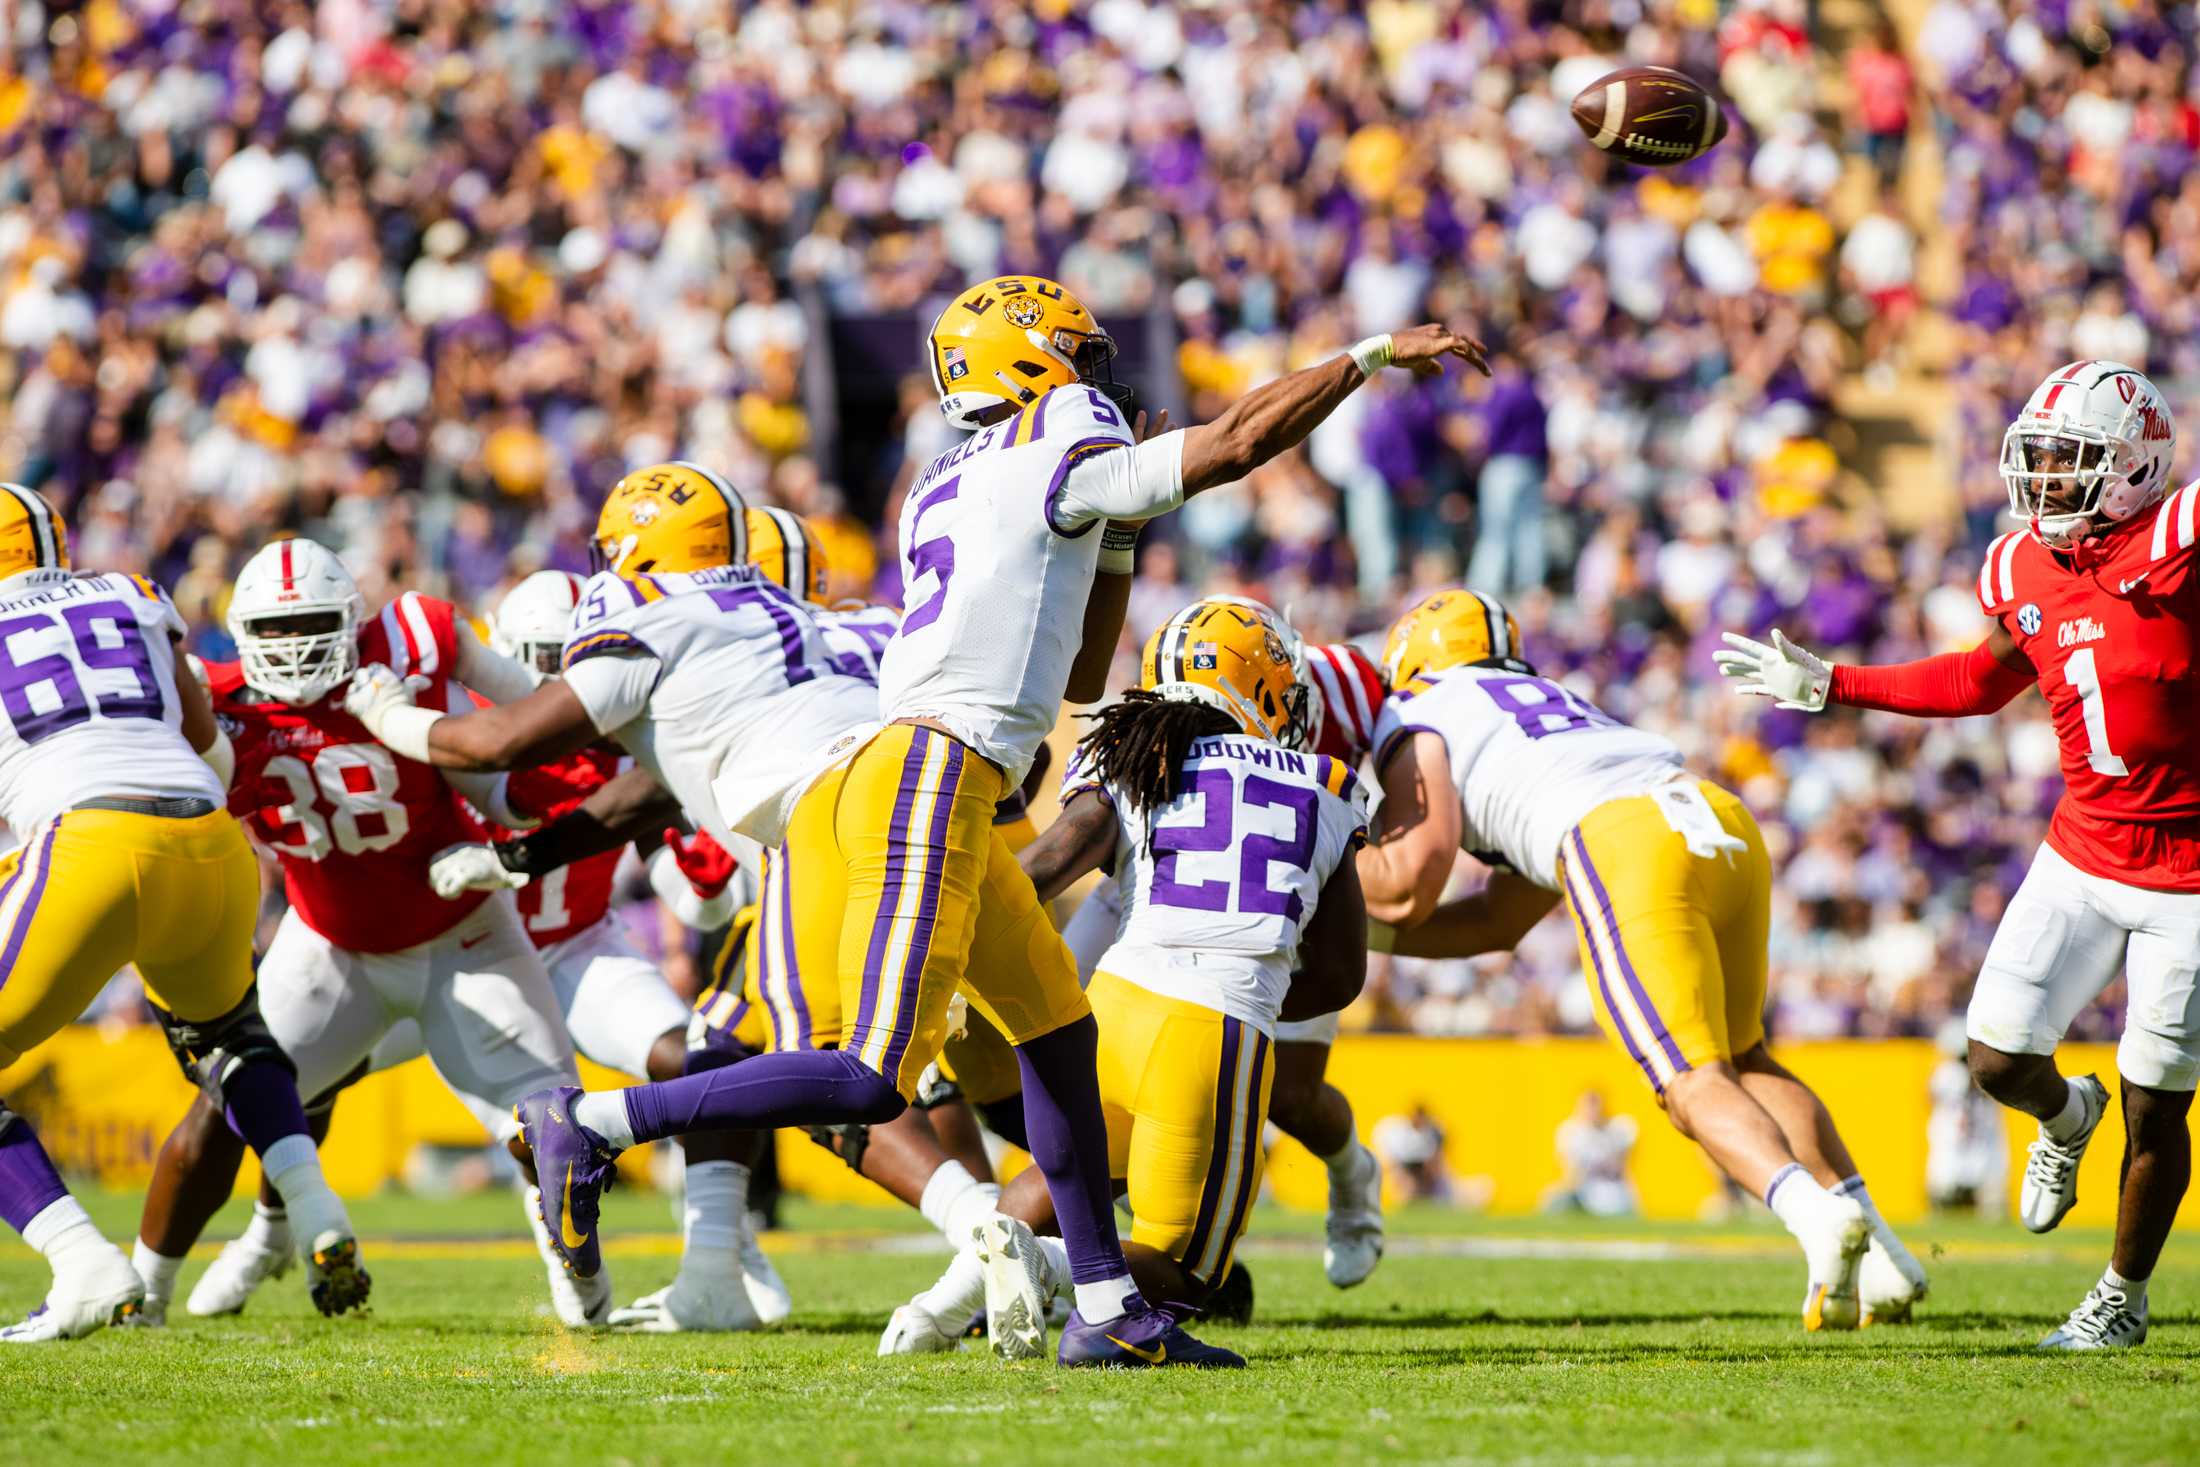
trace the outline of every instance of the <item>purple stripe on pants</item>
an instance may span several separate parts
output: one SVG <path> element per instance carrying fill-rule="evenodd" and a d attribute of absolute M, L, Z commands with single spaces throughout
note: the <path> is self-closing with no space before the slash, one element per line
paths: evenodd
<path fill-rule="evenodd" d="M 846 1016 L 843 1043 L 847 1049 L 861 1051 L 861 1036 L 869 1030 L 876 1013 L 882 967 L 901 890 L 909 820 L 923 766 L 928 739 L 937 736 L 930 730 L 917 726 L 904 761 L 898 793 L 888 831 L 885 878 L 866 957 L 857 1013 Z"/>
<path fill-rule="evenodd" d="M 1214 1130 L 1208 1170 L 1193 1228 L 1180 1261 L 1189 1270 L 1204 1251 L 1222 1205 L 1221 1190 L 1229 1162 L 1230 1127 L 1233 1109 L 1235 1076 L 1244 1027 L 1235 1019 L 1225 1015 L 1215 1094 Z"/>
<path fill-rule="evenodd" d="M 1202 1281 L 1210 1285 L 1218 1284 L 1225 1272 L 1236 1241 L 1245 1229 L 1253 1199 L 1262 1128 L 1255 1123 L 1269 1044 L 1268 1038 L 1255 1031 L 1250 1036 L 1255 1048 L 1248 1081 L 1245 1137 L 1239 1153 L 1240 1179 L 1237 1195 L 1231 1209 L 1222 1252 L 1212 1276 Z M 1196 1254 L 1183 1260 L 1187 1268 L 1196 1267 Z"/>
<path fill-rule="evenodd" d="M 922 979 L 937 918 L 947 853 L 946 837 L 965 756 L 962 744 L 949 739 L 947 762 L 927 834 L 929 848 L 926 877 L 900 981 L 896 1023 L 878 1070 L 889 1079 L 897 1076 L 913 1037 Z"/>
<path fill-rule="evenodd" d="M 1662 1095 L 1663 1089 L 1655 1070 L 1634 1040 L 1615 999 L 1586 912 L 1578 915 L 1586 938 L 1586 945 L 1597 987 L 1620 1041 L 1631 1059 L 1643 1072 L 1657 1093 Z"/>
<path fill-rule="evenodd" d="M 783 847 L 771 855 L 771 876 L 776 881 L 781 933 L 779 959 L 790 1001 L 796 1016 L 796 1047 L 811 1048 L 814 1040 L 813 1021 L 803 990 L 797 955 L 791 897 L 791 866 L 787 850 Z"/>
<path fill-rule="evenodd" d="M 0 950 L 0 987 L 12 973 L 41 898 L 50 870 L 52 849 L 61 824 L 57 818 L 49 827 L 35 855 L 26 855 L 0 893 L 0 900 L 11 892 L 24 867 L 35 862 L 38 869 L 10 931 L 4 950 Z"/>
<path fill-rule="evenodd" d="M 1651 1028 L 1655 1038 L 1676 1072 L 1685 1073 L 1692 1068 L 1681 1055 L 1642 985 L 1627 953 L 1609 896 L 1588 854 L 1585 842 L 1576 830 L 1573 845 L 1599 904 L 1628 989 Z"/>

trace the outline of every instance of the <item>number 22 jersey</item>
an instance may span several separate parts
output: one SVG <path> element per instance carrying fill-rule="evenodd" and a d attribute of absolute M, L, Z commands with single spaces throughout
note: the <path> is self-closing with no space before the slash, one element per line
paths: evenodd
<path fill-rule="evenodd" d="M 1061 793 L 1065 802 L 1083 790 L 1097 790 L 1118 812 L 1118 835 L 1112 866 L 1122 912 L 1115 943 L 1099 958 L 1098 968 L 1161 995 L 1197 1003 L 1272 1033 L 1297 963 L 1300 940 L 1329 876 L 1366 839 L 1367 801 L 1357 777 L 1345 762 L 1248 737 L 1225 735 L 1197 739 L 1186 755 L 1178 797 L 1161 809 L 1140 815 L 1110 786 L 1093 779 L 1073 753 Z"/>
<path fill-rule="evenodd" d="M 236 765 L 228 806 L 280 860 L 289 902 L 307 926 L 343 950 L 366 953 L 395 952 L 440 936 L 488 898 L 474 891 L 448 902 L 434 893 L 427 880 L 428 863 L 445 846 L 483 841 L 487 834 L 438 770 L 390 752 L 341 707 L 342 688 L 311 705 L 299 706 L 270 699 L 248 686 L 237 664 L 213 664 L 207 669 L 216 715 L 234 742 Z M 429 680 L 416 697 L 423 707 L 471 706 L 451 682 L 457 655 L 456 613 L 449 603 L 409 592 L 359 629 L 359 663 L 383 662 L 401 677 L 417 674 Z"/>
<path fill-rule="evenodd" d="M 1602 802 L 1647 793 L 1684 771 L 1683 755 L 1668 739 L 1624 725 L 1550 679 L 1500 667 L 1456 666 L 1428 675 L 1394 691 L 1376 722 L 1376 768 L 1382 769 L 1403 737 L 1430 732 L 1443 741 L 1462 812 L 1461 848 L 1490 865 L 1507 867 L 1550 889 L 1560 889 L 1556 859 L 1565 836 Z"/>
<path fill-rule="evenodd" d="M 183 621 L 163 591 L 143 577 L 124 574 L 76 575 L 64 569 L 22 572 L 0 586 L 0 817 L 21 837 L 83 800 L 98 796 L 139 798 L 200 797 L 221 802 L 221 786 L 182 735 L 171 639 L 184 631 Z"/>
<path fill-rule="evenodd" d="M 1977 585 L 1981 608 L 2003 627 L 2032 664 L 2057 733 L 2065 792 L 2052 817 L 2047 840 L 2065 859 L 2090 874 L 2153 890 L 2200 891 L 2200 624 L 2200 575 L 2195 565 L 2200 482 L 2069 552 L 2053 552 L 2025 530 L 2005 534 L 1990 544 Z"/>

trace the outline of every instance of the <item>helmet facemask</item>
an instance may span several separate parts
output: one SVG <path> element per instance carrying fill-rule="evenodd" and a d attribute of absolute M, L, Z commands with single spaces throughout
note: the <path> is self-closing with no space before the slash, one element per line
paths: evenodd
<path fill-rule="evenodd" d="M 242 617 L 236 635 L 240 663 L 249 685 L 283 702 L 299 706 L 315 703 L 346 681 L 358 666 L 355 631 L 340 609 L 288 610 Z"/>
<path fill-rule="evenodd" d="M 2041 540 L 2050 546 L 2066 547 L 2087 536 L 2098 514 L 2105 491 L 2119 474 L 2114 443 L 2069 429 L 2025 432 L 2014 426 L 2005 436 L 2000 471 L 2007 488 L 2013 514 L 2030 522 Z"/>

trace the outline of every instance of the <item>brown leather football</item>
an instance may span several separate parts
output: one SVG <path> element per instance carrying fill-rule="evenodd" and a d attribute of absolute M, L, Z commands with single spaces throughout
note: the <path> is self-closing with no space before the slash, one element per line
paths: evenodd
<path fill-rule="evenodd" d="M 1572 102 L 1571 113 L 1578 126 L 1596 147 L 1632 165 L 1654 167 L 1675 165 L 1700 157 L 1727 134 L 1727 121 L 1716 99 L 1697 81 L 1674 69 L 1637 65 L 1616 70 L 1588 86 Z"/>

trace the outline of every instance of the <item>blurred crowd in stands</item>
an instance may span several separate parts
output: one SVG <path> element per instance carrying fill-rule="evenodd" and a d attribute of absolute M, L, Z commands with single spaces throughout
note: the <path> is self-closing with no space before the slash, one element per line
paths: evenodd
<path fill-rule="evenodd" d="M 1130 639 L 1200 589 L 1245 589 L 1286 607 L 1312 637 L 1373 636 L 1412 594 L 1463 577 L 1515 600 L 1533 657 L 1626 717 L 1668 733 L 1749 797 L 1780 855 L 1773 1025 L 1779 1035 L 1929 1033 L 1955 1009 L 2056 793 L 2054 742 L 2030 697 L 1999 718 L 1941 725 L 1765 712 L 1725 693 L 1707 657 L 1721 630 L 1782 629 L 1820 651 L 1884 661 L 1970 643 L 1983 629 L 1969 587 L 2004 500 L 1994 466 L 2002 425 L 2039 375 L 2073 356 L 2115 356 L 2155 372 L 2180 407 L 2200 369 L 2200 177 L 2191 8 L 2144 0 L 1938 0 L 1816 34 L 1804 0 L 1093 0 L 729 4 L 726 0 L 22 0 L 0 72 L 0 470 L 67 506 L 80 565 L 147 571 L 173 588 L 206 655 L 221 655 L 228 579 L 265 536 L 301 531 L 340 546 L 372 601 L 412 584 L 484 611 L 522 573 L 582 565 L 596 503 L 625 468 L 677 455 L 714 463 L 755 496 L 820 517 L 843 593 L 891 595 L 896 479 L 948 440 L 921 376 L 904 384 L 898 421 L 840 423 L 832 456 L 816 442 L 832 320 L 928 315 L 952 287 L 1000 272 L 1048 273 L 1171 349 L 1157 394 L 1202 419 L 1251 385 L 1381 328 L 1432 317 L 1470 321 L 1496 348 L 1493 380 L 1384 378 L 1352 399 L 1300 454 L 1202 499 L 1146 539 Z M 1390 967 L 1357 1018 L 1430 1032 L 1579 1031 L 1590 1021 L 1569 931 L 1550 922 L 1511 960 Z M 1573 92 L 1622 60 L 1675 65 L 1720 87 L 1734 135 L 1700 163 L 1651 175 L 1607 165 L 1566 114 Z M 1951 406 L 1935 423 L 1948 512 L 1895 517 L 1849 472 L 1837 388 L 1913 381 L 1924 320 L 1941 330 Z M 832 464 L 890 465 L 877 484 L 833 481 Z M 1930 245 L 1952 278 L 1922 278 Z"/>

